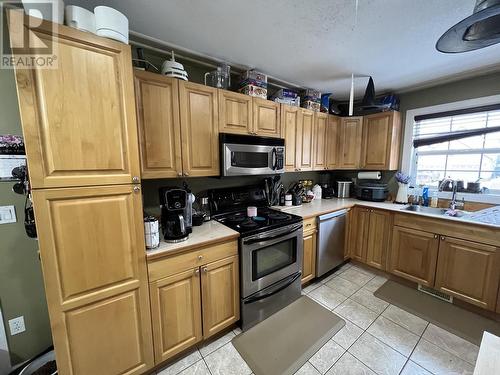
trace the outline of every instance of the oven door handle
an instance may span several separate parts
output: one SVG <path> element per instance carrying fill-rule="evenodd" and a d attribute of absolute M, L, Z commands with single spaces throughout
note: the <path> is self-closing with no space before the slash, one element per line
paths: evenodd
<path fill-rule="evenodd" d="M 279 282 L 272 287 L 272 290 L 264 294 L 259 295 L 251 297 L 248 298 L 243 301 L 244 304 L 249 304 L 272 296 L 278 293 L 283 290 L 289 286 L 299 278 L 301 277 L 301 272 L 299 272 Z"/>
<path fill-rule="evenodd" d="M 250 245 L 255 243 L 264 242 L 270 241 L 279 238 L 284 237 L 296 231 L 297 231 L 298 227 L 295 227 L 290 230 L 279 234 L 274 236 L 259 238 L 244 240 L 244 245 Z"/>

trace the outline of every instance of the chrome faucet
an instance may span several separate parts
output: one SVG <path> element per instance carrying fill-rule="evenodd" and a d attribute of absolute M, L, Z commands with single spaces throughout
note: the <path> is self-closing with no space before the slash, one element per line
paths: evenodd
<path fill-rule="evenodd" d="M 449 207 L 451 210 L 455 210 L 457 205 L 456 199 L 457 189 L 457 181 L 450 178 L 445 178 L 441 183 L 438 188 L 439 192 L 443 191 L 443 187 L 450 182 L 452 183 L 452 197 L 450 202 Z"/>

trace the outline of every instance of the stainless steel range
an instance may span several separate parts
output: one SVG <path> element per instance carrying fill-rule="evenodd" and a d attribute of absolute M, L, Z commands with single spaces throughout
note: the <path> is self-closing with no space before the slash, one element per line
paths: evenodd
<path fill-rule="evenodd" d="M 297 299 L 301 296 L 301 269 L 303 254 L 303 239 L 302 218 L 298 216 L 284 213 L 266 207 L 267 202 L 263 187 L 254 186 L 250 187 L 210 190 L 209 195 L 213 218 L 240 233 L 239 245 L 240 261 L 241 317 L 241 326 L 244 331 L 273 314 Z M 258 206 L 256 217 L 247 217 L 247 206 Z"/>

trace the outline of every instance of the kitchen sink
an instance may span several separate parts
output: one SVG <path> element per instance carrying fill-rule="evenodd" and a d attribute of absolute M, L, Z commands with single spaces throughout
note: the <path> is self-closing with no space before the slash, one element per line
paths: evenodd
<path fill-rule="evenodd" d="M 445 208 L 440 208 L 430 207 L 415 205 L 411 205 L 404 207 L 402 210 L 406 211 L 417 212 L 442 216 L 442 215 L 451 216 L 453 215 L 448 215 L 445 213 L 449 210 Z M 453 216 L 456 217 L 460 217 L 464 215 L 465 213 L 464 211 L 456 210 L 456 215 Z"/>

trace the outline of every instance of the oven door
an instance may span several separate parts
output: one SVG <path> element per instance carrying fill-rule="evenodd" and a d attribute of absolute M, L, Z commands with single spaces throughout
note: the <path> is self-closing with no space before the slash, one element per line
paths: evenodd
<path fill-rule="evenodd" d="M 273 284 L 301 271 L 302 260 L 303 256 L 303 231 L 302 223 L 298 223 L 266 232 L 244 238 L 241 240 L 242 260 L 241 266 L 242 270 L 242 298 L 245 298 Z"/>
<path fill-rule="evenodd" d="M 222 161 L 222 174 L 225 176 L 248 175 L 255 175 L 280 173 L 283 171 L 277 169 L 276 148 L 275 146 L 240 144 L 232 144 L 224 143 L 222 149 L 222 153 L 221 157 Z"/>

